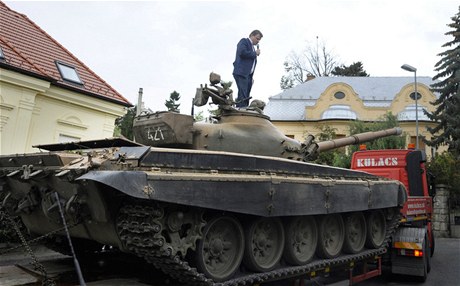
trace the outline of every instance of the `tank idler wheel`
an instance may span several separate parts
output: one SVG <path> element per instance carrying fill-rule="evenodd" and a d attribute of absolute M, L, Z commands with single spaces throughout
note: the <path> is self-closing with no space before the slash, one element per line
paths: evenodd
<path fill-rule="evenodd" d="M 244 249 L 244 234 L 243 229 L 239 221 L 232 217 L 228 216 L 220 216 L 212 219 L 205 227 L 203 233 L 203 239 L 199 240 L 197 251 L 197 268 L 208 277 L 217 282 L 228 280 L 240 266 L 243 257 Z"/>
<path fill-rule="evenodd" d="M 345 215 L 344 219 L 345 229 L 345 237 L 344 244 L 343 248 L 344 252 L 353 254 L 360 252 L 364 247 L 366 239 L 366 221 L 364 215 L 360 212 L 356 212 Z"/>
<path fill-rule="evenodd" d="M 369 248 L 374 248 L 376 249 L 382 246 L 386 236 L 386 220 L 384 214 L 381 210 L 371 211 L 367 218 L 367 236 L 365 245 Z"/>
<path fill-rule="evenodd" d="M 243 261 L 247 268 L 257 272 L 265 272 L 273 269 L 279 261 L 283 252 L 285 241 L 283 226 L 280 219 L 276 218 L 257 218 L 245 226 L 245 251 Z"/>
<path fill-rule="evenodd" d="M 311 260 L 316 250 L 318 238 L 316 222 L 314 217 L 302 216 L 304 217 L 293 217 L 288 220 L 285 226 L 285 233 L 286 237 L 285 242 L 284 258 L 290 265 L 301 265 L 305 264 Z"/>
<path fill-rule="evenodd" d="M 344 243 L 345 233 L 345 229 L 343 220 L 340 214 L 331 214 L 320 217 L 318 224 L 318 246 L 316 250 L 317 255 L 322 258 L 333 258 L 339 255 L 341 250 Z"/>

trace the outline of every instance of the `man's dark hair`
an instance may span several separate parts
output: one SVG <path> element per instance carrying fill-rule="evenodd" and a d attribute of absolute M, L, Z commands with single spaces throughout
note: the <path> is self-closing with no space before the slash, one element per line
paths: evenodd
<path fill-rule="evenodd" d="M 260 35 L 260 37 L 263 37 L 263 35 L 261 31 L 259 30 L 254 30 L 250 33 L 249 37 L 254 36 Z"/>

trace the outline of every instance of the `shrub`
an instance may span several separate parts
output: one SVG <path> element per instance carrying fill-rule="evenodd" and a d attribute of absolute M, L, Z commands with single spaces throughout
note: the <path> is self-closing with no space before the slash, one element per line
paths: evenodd
<path fill-rule="evenodd" d="M 442 184 L 449 185 L 452 191 L 452 192 L 460 194 L 460 159 L 451 152 L 446 152 L 436 155 L 427 165 L 428 171 L 435 176 L 435 180 L 436 184 Z"/>

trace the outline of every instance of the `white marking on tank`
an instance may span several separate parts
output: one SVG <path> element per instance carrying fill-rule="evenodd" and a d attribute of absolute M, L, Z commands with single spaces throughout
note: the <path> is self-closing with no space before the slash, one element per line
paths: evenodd
<path fill-rule="evenodd" d="M 155 133 L 153 137 L 150 128 L 148 130 L 147 135 L 148 139 L 152 140 L 153 141 L 157 141 L 164 140 L 164 137 L 161 129 L 159 128 L 161 127 L 157 127 L 155 130 Z"/>

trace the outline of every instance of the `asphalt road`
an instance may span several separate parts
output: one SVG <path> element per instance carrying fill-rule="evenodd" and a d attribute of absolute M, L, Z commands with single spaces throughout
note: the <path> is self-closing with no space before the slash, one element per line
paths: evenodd
<path fill-rule="evenodd" d="M 400 276 L 392 276 L 385 274 L 381 276 L 362 282 L 356 285 L 363 286 L 372 286 L 383 285 L 402 286 L 425 285 L 456 286 L 460 285 L 460 239 L 456 238 L 436 238 L 435 251 L 431 261 L 431 271 L 428 275 L 427 280 L 423 283 L 415 281 L 414 277 Z"/>

